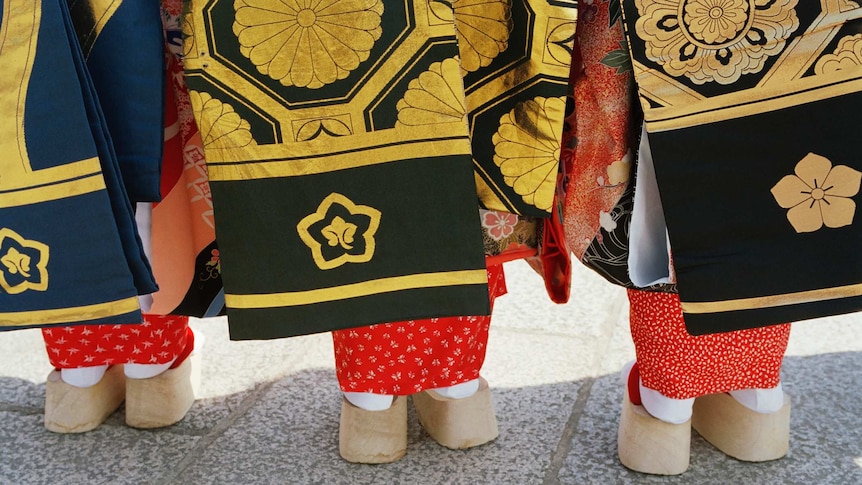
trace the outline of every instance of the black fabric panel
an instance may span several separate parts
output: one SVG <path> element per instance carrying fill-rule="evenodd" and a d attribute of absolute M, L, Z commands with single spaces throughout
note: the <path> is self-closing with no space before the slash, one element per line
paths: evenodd
<path fill-rule="evenodd" d="M 381 311 L 388 309 L 402 316 L 404 320 L 410 320 L 451 316 L 452 314 L 469 315 L 490 315 L 490 305 L 486 285 L 469 285 L 461 287 L 414 289 L 325 303 L 286 308 L 260 309 L 228 309 L 230 340 L 273 339 L 389 322 L 378 319 Z M 341 314 L 350 318 L 339 318 Z"/>
<path fill-rule="evenodd" d="M 484 255 L 475 196 L 466 200 L 465 194 L 475 194 L 470 166 L 462 157 L 440 157 L 431 159 L 408 160 L 315 175 L 227 182 L 211 182 L 215 206 L 217 238 L 221 252 L 227 294 L 252 294 L 307 290 L 409 274 L 484 268 Z M 343 194 L 356 204 L 374 207 L 382 213 L 379 228 L 376 233 L 376 249 L 372 261 L 360 264 L 348 263 L 336 268 L 322 271 L 315 265 L 309 248 L 301 241 L 296 227 L 300 220 L 316 211 L 321 201 L 334 191 Z M 445 239 L 430 236 L 445 234 Z"/>

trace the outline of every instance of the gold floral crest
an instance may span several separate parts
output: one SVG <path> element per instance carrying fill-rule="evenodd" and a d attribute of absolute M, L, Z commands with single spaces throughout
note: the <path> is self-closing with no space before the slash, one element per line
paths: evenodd
<path fill-rule="evenodd" d="M 48 286 L 48 276 L 47 267 L 49 256 L 49 248 L 46 244 L 36 241 L 26 239 L 10 229 L 6 228 L 0 228 L 0 288 L 11 294 L 18 294 L 27 290 L 46 291 Z"/>
<path fill-rule="evenodd" d="M 775 199 L 782 208 L 788 209 L 787 218 L 797 233 L 812 232 L 819 230 L 825 225 L 830 228 L 837 228 L 851 225 L 855 216 L 856 203 L 850 198 L 859 193 L 862 173 L 852 168 L 842 165 L 833 166 L 830 160 L 819 155 L 810 153 L 795 166 L 795 174 L 783 177 L 771 190 Z"/>
<path fill-rule="evenodd" d="M 356 204 L 342 194 L 332 193 L 321 202 L 316 211 L 302 219 L 297 226 L 298 233 L 303 242 L 311 249 L 313 261 L 322 270 L 333 269 L 347 263 L 364 263 L 372 260 L 376 246 L 375 235 L 381 219 L 381 212 L 373 207 Z"/>

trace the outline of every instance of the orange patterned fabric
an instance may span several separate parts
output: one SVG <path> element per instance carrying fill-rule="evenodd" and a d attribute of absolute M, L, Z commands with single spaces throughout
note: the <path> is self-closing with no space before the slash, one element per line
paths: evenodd
<path fill-rule="evenodd" d="M 429 389 L 450 386 L 478 378 L 485 356 L 491 316 L 461 316 L 445 318 L 437 318 L 390 323 L 333 332 L 337 378 L 343 392 L 366 392 L 391 395 L 408 395 Z M 495 298 L 507 293 L 502 265 L 490 265 L 488 269 L 489 293 L 492 309 Z"/>
<path fill-rule="evenodd" d="M 686 331 L 678 294 L 628 290 L 631 332 L 643 385 L 671 398 L 686 399 L 714 393 L 743 389 L 775 387 L 779 382 L 781 365 L 788 342 L 791 325 L 786 324 L 715 334 L 692 336 Z"/>
<path fill-rule="evenodd" d="M 183 49 L 181 28 L 182 0 L 162 0 L 162 14 L 167 51 L 167 78 L 165 132 L 165 143 L 161 181 L 162 201 L 153 205 L 152 222 L 152 247 L 151 264 L 160 289 L 153 297 L 153 304 L 149 311 L 158 314 L 182 314 L 200 317 L 213 316 L 222 310 L 220 262 L 220 255 L 215 243 L 214 210 L 200 132 L 195 122 L 182 65 Z"/>

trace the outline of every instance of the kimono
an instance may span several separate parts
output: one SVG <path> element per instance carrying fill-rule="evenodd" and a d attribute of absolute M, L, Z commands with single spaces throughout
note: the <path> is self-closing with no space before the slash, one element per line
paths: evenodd
<path fill-rule="evenodd" d="M 636 82 L 672 250 L 674 270 L 688 330 L 694 334 L 714 333 L 852 312 L 862 310 L 862 264 L 855 258 L 862 236 L 855 214 L 862 176 L 861 145 L 854 117 L 862 105 L 862 69 L 859 2 L 800 2 L 795 0 L 738 2 L 665 2 L 627 0 L 622 3 Z"/>
<path fill-rule="evenodd" d="M 4 72 L 15 73 L 3 93 L 8 99 L 10 125 L 1 140 L 19 156 L 4 158 L 6 203 L 0 223 L 3 227 L 2 314 L 0 321 L 5 329 L 41 325 L 51 365 L 64 369 L 122 363 L 160 364 L 175 361 L 193 345 L 186 315 L 202 316 L 219 312 L 220 281 L 212 225 L 196 232 L 199 241 L 195 249 L 210 257 L 204 260 L 177 242 L 192 225 L 179 209 L 193 205 L 183 186 L 184 207 L 171 191 L 183 172 L 183 157 L 191 137 L 190 110 L 186 109 L 181 135 L 178 97 L 173 88 L 167 98 L 166 41 L 158 2 L 94 2 L 82 0 L 51 1 L 5 3 L 2 23 L 6 32 L 3 61 Z M 177 272 L 204 276 L 205 285 L 195 285 L 193 277 L 175 278 Z M 151 295 L 140 300 L 151 314 L 142 316 L 137 295 Z M 139 203 L 138 217 L 146 226 L 136 227 L 134 204 Z M 157 293 L 156 277 L 166 291 Z M 179 18 L 179 5 L 173 5 L 175 18 Z M 194 187 L 205 189 L 206 178 Z"/>
<path fill-rule="evenodd" d="M 141 321 L 137 295 L 154 292 L 157 288 L 136 230 L 131 203 L 121 177 L 119 160 L 106 127 L 106 121 L 75 35 L 65 2 L 54 0 L 36 1 L 4 1 L 2 27 L 5 33 L 0 50 L 0 65 L 4 73 L 4 127 L 0 136 L 3 152 L 0 180 L 0 322 L 3 329 L 83 323 L 133 323 Z"/>
<path fill-rule="evenodd" d="M 263 0 L 193 1 L 186 19 L 186 70 L 211 176 L 232 339 L 269 338 L 333 330 L 338 377 L 343 391 L 404 395 L 476 379 L 484 359 L 491 305 L 505 290 L 502 263 L 535 256 L 535 265 L 549 274 L 549 291 L 563 302 L 568 296 L 568 258 L 562 238 L 544 237 L 543 227 L 560 227 L 559 153 L 574 29 L 574 1 L 552 6 L 536 1 L 327 2 L 306 8 L 298 4 Z"/>
<path fill-rule="evenodd" d="M 152 207 L 139 204 L 138 221 L 147 254 L 160 289 L 145 299 L 147 313 L 137 325 L 83 325 L 64 328 L 60 331 L 44 329 L 43 334 L 50 362 L 57 368 L 66 369 L 119 363 L 179 365 L 194 347 L 194 337 L 188 325 L 188 316 L 205 317 L 223 313 L 223 294 L 219 269 L 219 252 L 215 242 L 212 204 L 198 129 L 194 122 L 182 68 L 182 46 L 180 31 L 181 1 L 164 0 L 161 5 L 140 3 L 131 7 L 114 3 L 107 7 L 91 2 L 72 2 L 70 8 L 82 48 L 89 46 L 88 66 L 99 72 L 107 71 L 105 65 L 113 66 L 113 86 L 108 78 L 98 91 L 101 103 L 117 114 L 116 119 L 138 116 L 137 126 L 108 124 L 113 133 L 120 133 L 127 144 L 138 148 L 137 156 L 127 157 L 142 166 L 141 160 L 154 160 L 154 180 L 142 169 L 132 169 L 128 179 L 138 186 L 136 202 L 152 201 Z M 110 58 L 100 50 L 135 45 L 147 62 L 117 63 L 115 57 L 123 57 L 130 49 L 121 49 Z M 123 99 L 130 90 L 139 94 L 132 102 Z M 104 28 L 97 34 L 92 24 L 95 18 Z M 148 93 L 138 89 L 144 85 L 159 92 Z M 141 118 L 140 113 L 149 113 L 149 118 Z M 158 130 L 141 128 L 160 126 Z"/>
<path fill-rule="evenodd" d="M 661 240 L 651 245 L 664 255 L 651 264 L 663 270 L 663 278 L 643 279 L 633 278 L 632 253 L 640 254 L 638 245 L 648 244 L 643 234 L 651 231 L 636 232 L 635 218 L 637 197 L 649 189 L 640 167 L 654 158 L 649 144 L 653 139 L 651 134 L 641 135 L 642 113 L 635 101 L 637 89 L 643 90 L 637 59 L 633 62 L 628 51 L 623 22 L 623 14 L 634 16 L 628 3 L 612 0 L 608 2 L 581 2 L 572 72 L 574 110 L 568 121 L 563 150 L 567 176 L 565 203 L 565 235 L 574 257 L 613 283 L 626 288 L 629 299 L 631 332 L 642 384 L 666 397 L 684 399 L 741 389 L 773 388 L 779 384 L 781 362 L 788 342 L 790 325 L 775 321 L 761 320 L 759 328 L 733 331 L 736 320 L 726 317 L 717 334 L 693 336 L 686 327 L 677 286 L 686 282 L 673 278 L 673 268 L 679 271 L 677 249 L 672 233 L 673 257 L 669 255 L 663 228 L 657 229 Z M 656 206 L 657 199 L 647 199 L 638 209 L 653 212 L 649 221 L 663 221 L 662 214 L 670 208 L 663 191 L 660 205 Z M 685 152 L 690 145 L 679 139 L 679 152 Z M 674 206 L 681 210 L 689 206 L 677 200 Z M 652 106 L 644 101 L 643 110 Z"/>
<path fill-rule="evenodd" d="M 231 339 L 272 338 L 390 322 L 490 313 L 482 225 L 476 212 L 477 198 L 485 208 L 544 219 L 551 215 L 558 173 L 559 133 L 564 113 L 574 3 L 545 8 L 541 2 L 427 2 L 385 3 L 381 1 L 329 2 L 309 7 L 267 0 L 191 1 L 185 18 L 187 79 L 204 146 L 213 196 Z M 509 216 L 485 215 L 486 221 L 510 236 Z"/>

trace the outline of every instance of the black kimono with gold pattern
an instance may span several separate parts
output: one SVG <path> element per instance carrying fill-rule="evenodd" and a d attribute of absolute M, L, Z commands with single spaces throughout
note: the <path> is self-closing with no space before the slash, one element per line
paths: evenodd
<path fill-rule="evenodd" d="M 476 212 L 478 200 L 486 207 L 536 217 L 550 216 L 559 164 L 559 148 L 574 27 L 575 1 L 476 0 L 385 2 L 381 0 L 326 0 L 319 2 L 268 0 L 193 0 L 187 3 L 185 65 L 209 168 L 232 338 L 269 338 L 409 319 L 489 313 L 481 224 Z"/>
<path fill-rule="evenodd" d="M 862 4 L 849 0 L 623 0 L 623 13 L 664 211 L 687 329 L 696 334 L 732 330 L 862 310 L 862 223 L 857 208 L 862 177 L 862 140 L 859 121 L 862 105 Z"/>

